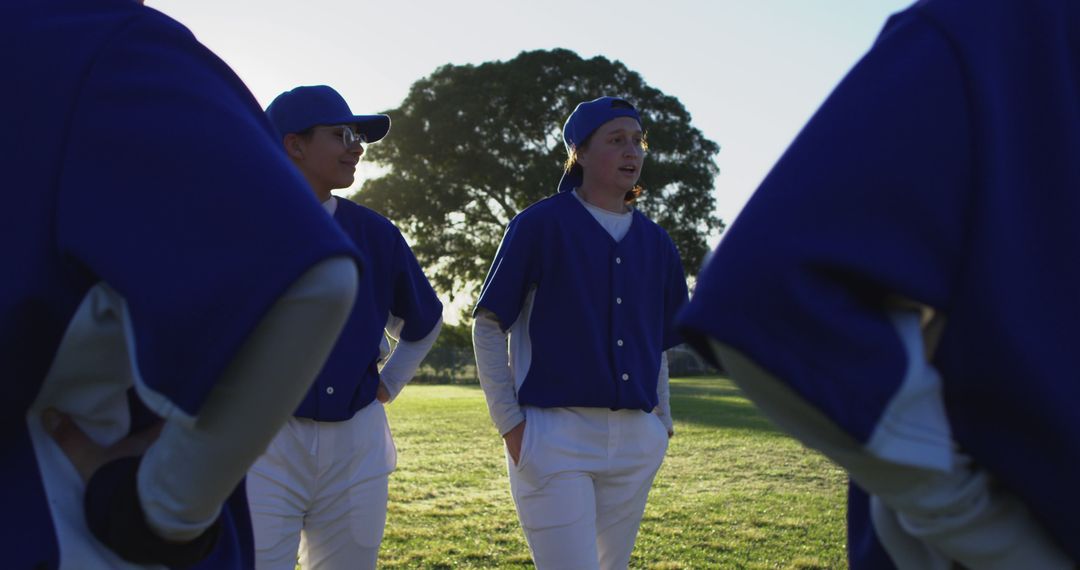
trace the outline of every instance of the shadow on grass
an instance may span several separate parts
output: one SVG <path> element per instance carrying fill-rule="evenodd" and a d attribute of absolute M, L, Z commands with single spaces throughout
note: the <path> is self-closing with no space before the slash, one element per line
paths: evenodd
<path fill-rule="evenodd" d="M 699 425 L 716 428 L 759 431 L 779 436 L 784 435 L 772 425 L 729 379 L 716 376 L 705 376 L 701 377 L 679 378 L 671 380 L 671 398 L 672 414 L 678 423 Z"/>

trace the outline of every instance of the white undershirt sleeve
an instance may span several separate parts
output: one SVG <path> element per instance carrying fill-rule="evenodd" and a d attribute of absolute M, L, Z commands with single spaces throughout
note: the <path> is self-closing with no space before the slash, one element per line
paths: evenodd
<path fill-rule="evenodd" d="M 523 421 L 525 417 L 517 400 L 514 380 L 509 361 L 508 336 L 503 330 L 496 316 L 488 310 L 481 308 L 474 320 L 473 331 L 473 342 L 479 380 L 485 395 L 490 415 L 500 434 L 504 435 Z"/>
<path fill-rule="evenodd" d="M 658 389 L 658 405 L 653 411 L 661 420 L 671 435 L 674 431 L 673 422 L 670 405 L 670 393 L 669 366 L 667 352 L 663 351 L 662 353 L 657 385 Z"/>
<path fill-rule="evenodd" d="M 159 438 L 147 451 L 138 472 L 138 492 L 148 523 L 162 538 L 183 542 L 194 539 L 217 518 L 221 505 L 300 403 L 333 346 L 349 314 L 356 294 L 357 272 L 353 260 L 339 256 L 322 262 L 309 269 L 268 311 L 214 387 L 193 422 L 169 419 Z"/>
<path fill-rule="evenodd" d="M 405 321 L 391 315 L 386 328 L 388 334 L 398 342 L 380 371 L 380 379 L 386 387 L 390 395 L 390 401 L 393 401 L 415 374 L 421 363 L 431 349 L 439 334 L 443 323 L 441 317 L 425 337 L 417 341 L 410 341 L 400 340 L 400 333 Z"/>

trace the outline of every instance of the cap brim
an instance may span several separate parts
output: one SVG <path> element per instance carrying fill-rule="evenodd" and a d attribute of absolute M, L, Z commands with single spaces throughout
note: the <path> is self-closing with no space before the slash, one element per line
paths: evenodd
<path fill-rule="evenodd" d="M 390 117 L 387 115 L 357 115 L 346 117 L 333 122 L 339 124 L 350 124 L 355 125 L 358 132 L 363 135 L 368 143 L 373 143 L 378 141 L 386 136 L 390 128 Z"/>

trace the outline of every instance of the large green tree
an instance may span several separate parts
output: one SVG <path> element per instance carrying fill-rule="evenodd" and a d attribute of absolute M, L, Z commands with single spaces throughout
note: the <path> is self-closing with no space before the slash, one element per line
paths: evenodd
<path fill-rule="evenodd" d="M 688 275 L 695 273 L 707 251 L 706 236 L 724 225 L 714 214 L 713 182 L 719 170 L 712 159 L 720 147 L 691 125 L 690 115 L 677 99 L 647 85 L 640 76 L 621 63 L 598 56 L 587 60 L 566 49 L 557 50 L 524 52 L 511 60 L 472 65 L 446 65 L 413 84 L 401 107 L 387 111 L 394 123 L 390 136 L 370 148 L 367 159 L 385 168 L 384 175 L 368 181 L 354 199 L 390 217 L 411 238 L 414 251 L 439 292 L 476 294 L 500 241 L 506 224 L 523 208 L 555 192 L 566 156 L 560 127 L 577 103 L 604 95 L 624 96 L 641 112 L 649 147 L 640 183 L 645 190 L 636 206 L 667 230 L 680 251 Z"/>

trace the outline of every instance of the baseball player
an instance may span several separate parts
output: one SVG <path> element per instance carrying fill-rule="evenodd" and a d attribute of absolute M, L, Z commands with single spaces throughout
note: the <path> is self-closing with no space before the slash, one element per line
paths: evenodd
<path fill-rule="evenodd" d="M 255 533 L 257 567 L 261 569 L 293 569 L 299 548 L 300 565 L 307 569 L 374 569 L 386 519 L 389 474 L 396 467 L 396 454 L 383 406 L 399 394 L 431 347 L 440 331 L 442 305 L 400 232 L 390 221 L 369 209 L 332 195 L 331 190 L 350 186 L 365 143 L 373 143 L 385 137 L 391 124 L 387 115 L 354 115 L 343 98 L 329 86 L 301 86 L 277 96 L 266 111 L 291 162 L 299 169 L 322 206 L 366 256 L 368 271 L 360 282 L 356 304 L 340 338 L 310 392 L 263 457 L 254 464 L 247 481 Z M 399 341 L 380 371 L 384 330 Z"/>
<path fill-rule="evenodd" d="M 872 49 L 833 92 L 751 199 L 706 267 L 680 326 L 703 353 L 719 358 L 739 385 L 774 421 L 846 468 L 855 483 L 849 505 L 849 552 L 852 568 L 1075 568 L 1080 561 L 1080 461 L 1080 424 L 1075 420 L 1080 387 L 1076 379 L 1076 347 L 1080 342 L 1080 234 L 1075 221 L 1080 214 L 1080 117 L 1076 86 L 1080 76 L 1080 12 L 1066 0 L 924 0 L 891 18 Z"/>
<path fill-rule="evenodd" d="M 0 214 L 0 252 L 7 268 L 0 282 L 0 374 L 4 383 L 0 501 L 8 520 L 0 537 L 6 568 L 140 568 L 202 564 L 215 568 L 251 567 L 250 528 L 242 495 L 233 490 L 306 392 L 347 318 L 357 287 L 358 251 L 303 190 L 303 181 L 283 158 L 261 109 L 234 73 L 174 20 L 130 0 L 14 0 L 0 4 L 0 64 L 6 84 L 1 96 L 5 130 L 0 163 L 6 177 Z M 165 422 L 160 430 L 132 431 L 129 395 Z"/>
<path fill-rule="evenodd" d="M 680 342 L 673 328 L 674 314 L 686 303 L 687 291 L 679 255 L 666 232 L 629 205 L 636 196 L 646 147 L 639 114 L 629 102 L 610 96 L 579 104 L 564 125 L 564 140 L 570 157 L 557 194 L 531 205 L 510 221 L 475 308 L 474 342 L 479 376 L 493 420 L 506 442 L 511 493 L 537 568 L 627 568 L 650 487 L 673 432 L 667 393 L 667 366 L 663 351 Z"/>

